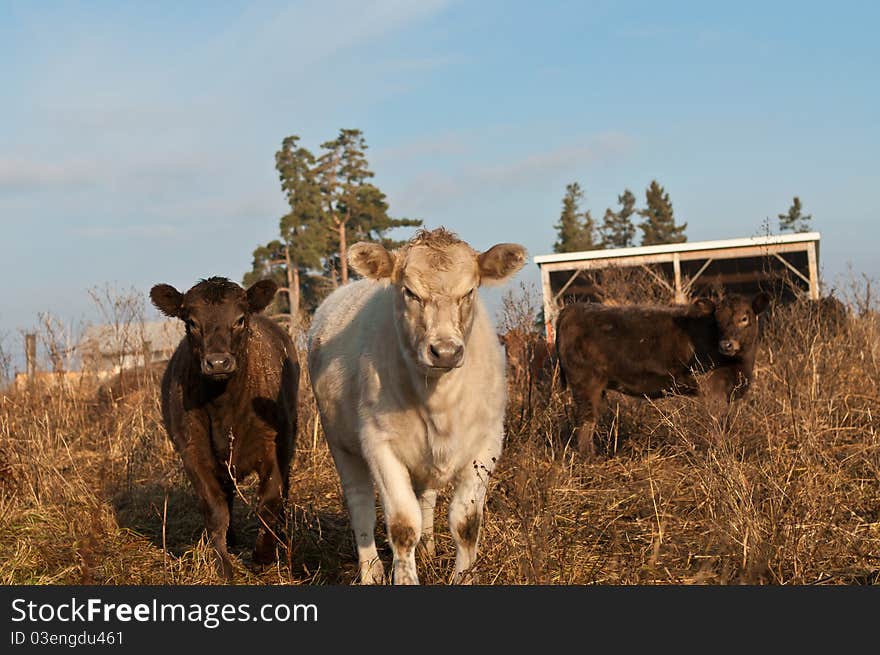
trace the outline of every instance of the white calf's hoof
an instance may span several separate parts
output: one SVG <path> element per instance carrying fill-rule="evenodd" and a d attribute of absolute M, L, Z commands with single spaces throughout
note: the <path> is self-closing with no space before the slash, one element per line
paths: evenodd
<path fill-rule="evenodd" d="M 380 559 L 376 558 L 368 562 L 362 562 L 360 568 L 360 583 L 364 585 L 384 584 L 384 568 Z"/>
<path fill-rule="evenodd" d="M 394 565 L 393 574 L 393 583 L 396 585 L 418 585 L 419 583 L 417 573 L 413 566 L 409 565 L 409 563 L 398 563 Z"/>

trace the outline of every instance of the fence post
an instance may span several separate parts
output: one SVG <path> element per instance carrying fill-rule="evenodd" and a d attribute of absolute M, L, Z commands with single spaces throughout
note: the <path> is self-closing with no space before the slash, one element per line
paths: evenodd
<path fill-rule="evenodd" d="M 29 383 L 33 383 L 36 375 L 36 333 L 25 333 L 25 340 L 26 370 Z"/>

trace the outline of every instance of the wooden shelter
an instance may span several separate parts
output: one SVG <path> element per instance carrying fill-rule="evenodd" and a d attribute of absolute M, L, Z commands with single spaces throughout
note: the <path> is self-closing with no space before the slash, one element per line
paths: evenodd
<path fill-rule="evenodd" d="M 548 340 L 553 341 L 553 327 L 560 307 L 567 302 L 578 300 L 602 301 L 603 273 L 612 270 L 642 270 L 668 293 L 668 302 L 685 302 L 688 297 L 720 291 L 748 294 L 764 291 L 783 301 L 802 295 L 819 299 L 818 260 L 820 233 L 804 233 L 602 250 L 597 250 L 534 256 L 541 273 L 545 327 Z"/>

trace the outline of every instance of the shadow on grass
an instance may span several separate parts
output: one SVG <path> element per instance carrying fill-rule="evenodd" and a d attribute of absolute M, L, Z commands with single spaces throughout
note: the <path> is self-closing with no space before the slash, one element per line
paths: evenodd
<path fill-rule="evenodd" d="M 282 572 L 295 584 L 351 584 L 357 577 L 356 557 L 346 514 L 308 504 L 287 503 L 286 520 L 276 552 Z M 144 536 L 159 550 L 166 550 L 171 555 L 179 558 L 198 543 L 205 528 L 197 497 L 187 486 L 166 486 L 150 482 L 113 494 L 111 500 L 119 526 Z M 256 575 L 270 567 L 260 567 L 253 562 L 252 553 L 259 527 L 259 520 L 251 507 L 239 498 L 235 499 L 231 524 L 237 541 L 228 550 Z M 241 490 L 253 505 L 253 489 L 247 485 Z"/>

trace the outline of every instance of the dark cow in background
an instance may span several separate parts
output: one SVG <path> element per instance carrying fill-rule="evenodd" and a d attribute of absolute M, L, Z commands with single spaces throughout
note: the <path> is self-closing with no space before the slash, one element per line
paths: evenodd
<path fill-rule="evenodd" d="M 848 326 L 850 317 L 850 312 L 846 305 L 832 293 L 810 303 L 812 317 L 818 330 L 829 336 L 833 336 L 845 332 Z"/>
<path fill-rule="evenodd" d="M 297 424 L 297 399 L 300 370 L 295 348 L 284 329 L 260 313 L 272 300 L 278 287 L 272 280 L 261 280 L 246 290 L 226 278 L 212 277 L 197 284 L 184 294 L 167 284 L 154 285 L 150 293 L 153 304 L 166 315 L 185 321 L 186 333 L 169 362 L 162 380 L 162 410 L 165 427 L 181 458 L 188 477 L 200 501 L 209 537 L 217 554 L 220 574 L 228 581 L 232 576 L 232 565 L 226 545 L 235 543 L 230 524 L 236 482 L 255 471 L 259 477 L 258 516 L 261 524 L 253 554 L 255 563 L 266 564 L 275 559 L 276 537 L 279 533 L 282 503 L 288 492 L 289 464 L 293 454 Z"/>
<path fill-rule="evenodd" d="M 758 340 L 758 316 L 769 305 L 769 297 L 762 292 L 749 301 L 741 296 L 730 296 L 716 303 L 706 299 L 699 299 L 689 305 L 662 306 L 652 305 L 609 306 L 591 303 L 575 303 L 562 308 L 556 323 L 556 345 L 563 383 L 569 385 L 575 406 L 578 449 L 586 458 L 595 456 L 594 432 L 606 388 L 630 395 L 657 398 L 667 394 L 690 395 L 707 394 L 711 407 L 725 411 L 730 401 L 743 395 L 751 382 Z"/>
<path fill-rule="evenodd" d="M 555 352 L 552 345 L 538 334 L 520 329 L 513 328 L 497 336 L 505 351 L 508 383 L 511 390 L 524 395 L 520 400 L 530 401 L 534 390 L 549 391 L 549 387 L 552 382 L 555 360 Z"/>

